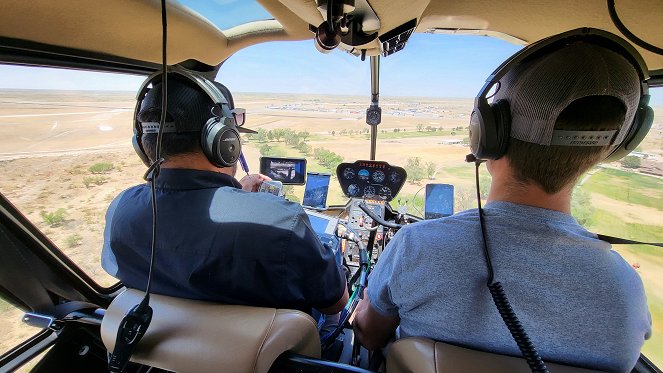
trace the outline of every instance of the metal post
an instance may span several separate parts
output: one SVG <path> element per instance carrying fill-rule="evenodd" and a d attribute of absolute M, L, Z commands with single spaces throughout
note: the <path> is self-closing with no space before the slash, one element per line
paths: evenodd
<path fill-rule="evenodd" d="M 380 56 L 376 55 L 377 56 L 370 56 L 371 85 L 371 104 L 368 111 L 375 110 L 381 113 L 379 107 L 379 78 Z M 377 114 L 378 116 L 377 122 L 369 123 L 371 127 L 371 139 L 370 160 L 376 160 L 377 134 L 377 126 L 381 120 L 381 114 Z"/>

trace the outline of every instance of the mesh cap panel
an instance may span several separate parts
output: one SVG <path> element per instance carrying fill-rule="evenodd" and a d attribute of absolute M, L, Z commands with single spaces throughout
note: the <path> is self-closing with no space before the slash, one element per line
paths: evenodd
<path fill-rule="evenodd" d="M 511 126 L 511 137 L 527 142 L 550 146 L 556 121 L 559 115 L 571 102 L 583 97 L 599 95 L 613 96 L 623 102 L 627 110 L 624 123 L 632 123 L 638 106 L 641 92 L 639 78 L 635 68 L 625 57 L 604 47 L 581 42 L 577 42 L 554 52 L 524 63 L 516 67 L 501 79 L 499 89 L 494 97 L 494 101 L 504 99 L 509 101 L 512 119 Z M 621 142 L 628 131 L 628 125 L 622 125 L 613 143 L 617 144 Z"/>
<path fill-rule="evenodd" d="M 177 132 L 198 132 L 209 119 L 213 117 L 212 110 L 214 104 L 210 98 L 195 85 L 181 80 L 169 78 L 168 85 L 167 110 L 168 114 L 172 117 Z M 161 110 L 162 90 L 162 84 L 158 81 L 146 95 L 141 104 L 140 112 L 151 109 Z"/>

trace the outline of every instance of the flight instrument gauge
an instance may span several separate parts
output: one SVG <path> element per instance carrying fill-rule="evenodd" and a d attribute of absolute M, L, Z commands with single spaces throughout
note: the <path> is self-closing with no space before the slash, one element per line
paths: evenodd
<path fill-rule="evenodd" d="M 374 187 L 370 185 L 364 188 L 364 198 L 370 198 L 374 197 L 376 192 L 375 187 Z"/>
<path fill-rule="evenodd" d="M 401 182 L 402 178 L 401 174 L 395 171 L 393 171 L 392 173 L 391 171 L 389 178 L 392 183 L 397 183 Z"/>
<path fill-rule="evenodd" d="M 343 173 L 343 177 L 348 180 L 350 180 L 354 178 L 355 174 L 354 168 L 348 167 L 344 169 Z"/>
<path fill-rule="evenodd" d="M 367 180 L 369 178 L 370 172 L 366 169 L 362 169 L 358 171 L 358 175 L 359 179 L 363 180 Z"/>
<path fill-rule="evenodd" d="M 382 183 L 385 179 L 385 174 L 383 171 L 379 170 L 378 170 L 373 173 L 372 178 L 375 183 Z"/>
<path fill-rule="evenodd" d="M 381 108 L 375 105 L 371 105 L 367 110 L 366 115 L 366 123 L 373 126 L 377 125 L 381 123 Z"/>
<path fill-rule="evenodd" d="M 385 199 L 389 199 L 389 201 L 392 197 L 392 193 L 390 188 L 385 186 L 381 187 L 378 194 L 379 194 L 379 196 Z"/>
<path fill-rule="evenodd" d="M 348 193 L 351 197 L 355 197 L 359 195 L 359 187 L 355 184 L 350 184 L 348 187 Z"/>

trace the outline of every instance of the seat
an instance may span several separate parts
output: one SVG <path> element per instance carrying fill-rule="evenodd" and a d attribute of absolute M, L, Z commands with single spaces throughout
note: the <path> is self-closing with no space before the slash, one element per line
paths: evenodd
<path fill-rule="evenodd" d="M 393 343 L 389 348 L 386 366 L 388 373 L 448 373 L 455 372 L 492 373 L 506 372 L 513 373 L 530 373 L 531 371 L 525 360 L 520 358 L 479 351 L 452 345 L 423 338 L 404 338 Z M 560 373 L 589 373 L 598 371 L 550 363 L 545 363 L 551 372 Z"/>
<path fill-rule="evenodd" d="M 278 356 L 287 351 L 316 358 L 320 358 L 320 342 L 315 322 L 309 315 L 299 311 L 269 308 L 219 304 L 150 294 L 150 305 L 154 311 L 151 324 L 132 357 L 131 361 L 176 372 L 208 372 L 217 371 L 240 372 L 267 372 Z M 119 324 L 127 312 L 142 300 L 144 293 L 133 289 L 127 289 L 115 298 L 105 314 L 101 327 L 102 341 L 109 351 L 113 350 Z"/>

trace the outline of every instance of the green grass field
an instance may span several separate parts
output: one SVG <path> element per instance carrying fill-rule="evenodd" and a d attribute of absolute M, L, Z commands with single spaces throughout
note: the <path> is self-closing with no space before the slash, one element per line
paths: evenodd
<path fill-rule="evenodd" d="M 651 211 L 663 211 L 663 179 L 619 170 L 603 168 L 591 175 L 581 188 L 594 194 L 606 197 L 621 203 L 622 209 L 616 209 L 604 205 L 599 201 L 591 202 L 595 210 L 587 227 L 591 231 L 622 238 L 648 242 L 663 242 L 663 212 L 651 215 Z M 659 367 L 663 366 L 663 248 L 646 245 L 613 245 L 613 249 L 619 253 L 631 264 L 636 263 L 641 267 L 637 269 L 643 282 L 653 323 L 653 335 L 643 346 L 643 353 Z M 624 209 L 628 205 L 631 209 L 631 215 L 626 214 Z M 636 209 L 648 208 L 638 215 Z"/>
<path fill-rule="evenodd" d="M 657 178 L 614 169 L 603 169 L 591 176 L 590 182 L 583 186 L 585 190 L 602 194 L 610 198 L 628 203 L 650 207 L 663 211 L 663 182 Z"/>

